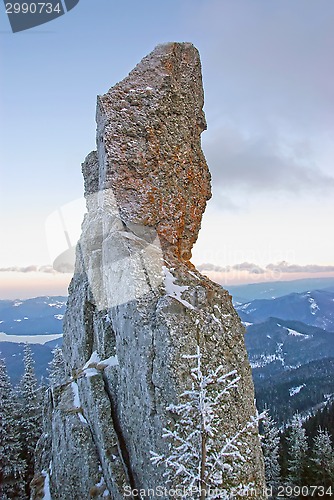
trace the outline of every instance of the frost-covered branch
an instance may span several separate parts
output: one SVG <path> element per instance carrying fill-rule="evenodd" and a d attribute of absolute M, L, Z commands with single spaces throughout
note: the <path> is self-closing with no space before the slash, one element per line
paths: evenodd
<path fill-rule="evenodd" d="M 186 355 L 182 358 L 194 361 L 195 366 L 190 369 L 191 387 L 183 392 L 179 397 L 180 404 L 167 406 L 167 410 L 173 414 L 175 422 L 164 430 L 163 438 L 169 440 L 169 454 L 165 456 L 152 452 L 152 462 L 157 465 L 165 464 L 166 469 L 165 476 L 171 481 L 176 478 L 186 491 L 191 492 L 195 487 L 199 492 L 199 498 L 219 498 L 210 492 L 218 488 L 220 495 L 225 491 L 228 499 L 228 491 L 231 487 L 239 484 L 238 476 L 242 465 L 245 461 L 241 451 L 244 447 L 242 437 L 258 426 L 258 421 L 262 416 L 255 415 L 239 430 L 232 436 L 225 436 L 223 443 L 219 431 L 221 424 L 218 408 L 227 402 L 230 392 L 238 387 L 239 378 L 235 369 L 226 373 L 223 364 L 205 375 L 202 365 L 202 354 L 198 345 L 196 354 Z"/>

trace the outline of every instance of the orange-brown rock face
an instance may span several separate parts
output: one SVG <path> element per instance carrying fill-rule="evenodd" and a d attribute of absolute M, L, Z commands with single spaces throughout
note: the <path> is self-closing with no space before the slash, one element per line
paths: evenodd
<path fill-rule="evenodd" d="M 140 62 L 127 78 L 110 89 L 107 94 L 98 98 L 97 119 L 97 139 L 100 169 L 99 190 L 112 190 L 122 221 L 126 224 L 138 224 L 152 227 L 157 231 L 164 255 L 168 258 L 175 257 L 187 262 L 191 257 L 191 249 L 196 242 L 207 200 L 211 198 L 210 175 L 201 147 L 200 136 L 206 125 L 203 109 L 203 94 L 200 59 L 197 49 L 190 43 L 171 43 L 158 47 Z"/>

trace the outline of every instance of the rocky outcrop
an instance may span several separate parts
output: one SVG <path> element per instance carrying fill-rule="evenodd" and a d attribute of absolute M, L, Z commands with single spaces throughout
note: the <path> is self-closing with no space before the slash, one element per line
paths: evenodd
<path fill-rule="evenodd" d="M 203 365 L 208 374 L 221 365 L 225 371 L 236 370 L 240 378 L 236 387 L 227 393 L 218 408 L 217 443 L 223 443 L 246 425 L 255 413 L 253 385 L 243 337 L 244 330 L 226 291 L 200 274 L 190 263 L 191 249 L 197 238 L 206 203 L 210 196 L 210 176 L 200 143 L 200 134 L 205 128 L 200 60 L 197 50 L 190 43 L 171 43 L 159 46 L 139 63 L 130 75 L 97 100 L 97 150 L 89 154 L 83 165 L 87 209 L 77 250 L 75 271 L 70 287 L 64 330 L 64 354 L 67 370 L 63 385 L 50 389 L 46 406 L 46 430 L 40 442 L 37 478 L 41 478 L 50 490 L 53 499 L 124 498 L 125 493 L 135 489 L 148 491 L 160 487 L 176 487 L 178 482 L 165 477 L 165 466 L 152 463 L 152 452 L 167 457 L 173 444 L 163 437 L 165 428 L 172 428 L 178 417 L 170 408 L 179 403 L 182 393 L 191 388 L 191 356 L 200 348 Z M 244 460 L 235 477 L 236 483 L 256 487 L 257 498 L 265 498 L 263 466 L 256 426 L 250 426 L 237 442 Z M 168 488 L 160 498 L 170 498 Z M 191 498 L 200 498 L 195 492 Z"/>

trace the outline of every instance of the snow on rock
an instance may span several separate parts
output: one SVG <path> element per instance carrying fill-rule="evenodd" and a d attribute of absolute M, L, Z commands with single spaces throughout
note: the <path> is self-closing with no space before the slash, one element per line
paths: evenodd
<path fill-rule="evenodd" d="M 167 267 L 163 266 L 164 278 L 164 282 L 166 293 L 169 296 L 174 298 L 186 307 L 190 309 L 195 309 L 190 303 L 182 298 L 182 293 L 187 290 L 188 290 L 189 286 L 180 286 L 175 283 L 176 279 L 171 272 Z"/>
<path fill-rule="evenodd" d="M 118 357 L 116 356 L 110 356 L 110 357 L 104 360 L 102 360 L 97 364 L 97 368 L 99 369 L 108 367 L 114 367 L 119 365 Z"/>
<path fill-rule="evenodd" d="M 76 382 L 72 382 L 71 385 L 71 386 L 73 393 L 74 398 L 73 403 L 74 407 L 77 408 L 81 408 L 80 397 L 79 398 L 78 386 Z"/>
<path fill-rule="evenodd" d="M 43 470 L 42 472 L 42 476 L 46 479 L 44 479 L 44 490 L 42 500 L 52 500 L 52 499 L 50 491 L 50 480 L 49 473 Z"/>
<path fill-rule="evenodd" d="M 91 377 L 95 376 L 99 374 L 99 371 L 97 369 L 93 368 L 88 368 L 84 370 L 84 373 L 85 377 Z"/>
<path fill-rule="evenodd" d="M 90 357 L 83 367 L 83 371 L 84 370 L 92 366 L 93 365 L 97 365 L 101 360 L 99 354 L 98 355 L 97 351 L 93 351 Z"/>
<path fill-rule="evenodd" d="M 85 364 L 82 369 L 85 373 L 85 376 L 92 376 L 100 372 L 97 370 L 103 370 L 107 367 L 116 367 L 119 363 L 117 356 L 111 356 L 106 359 L 101 359 L 100 355 L 94 350 L 89 359 Z"/>
<path fill-rule="evenodd" d="M 77 415 L 81 422 L 87 424 L 87 421 L 85 417 L 83 416 L 82 411 L 82 407 L 79 394 L 79 390 L 78 385 L 76 382 L 72 382 L 71 385 L 71 386 L 73 393 L 74 398 L 73 403 L 74 408 L 78 409 Z"/>

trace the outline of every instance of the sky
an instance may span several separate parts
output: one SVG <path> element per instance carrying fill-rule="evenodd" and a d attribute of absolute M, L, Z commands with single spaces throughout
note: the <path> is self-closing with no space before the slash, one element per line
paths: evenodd
<path fill-rule="evenodd" d="M 334 67 L 332 61 L 334 45 L 334 3 L 330 0 L 168 0 L 124 0 L 80 0 L 78 5 L 66 15 L 37 28 L 13 34 L 2 3 L 0 7 L 0 215 L 0 298 L 23 297 L 40 293 L 65 293 L 70 276 L 52 272 L 52 261 L 66 244 L 59 231 L 59 210 L 64 214 L 73 243 L 80 233 L 83 185 L 80 163 L 95 146 L 95 115 L 96 97 L 124 78 L 133 67 L 159 43 L 171 41 L 190 41 L 199 49 L 202 62 L 206 118 L 209 129 L 202 134 L 202 144 L 212 176 L 213 197 L 208 204 L 199 238 L 193 252 L 193 263 L 212 270 L 230 283 L 311 276 L 334 276 L 333 210 L 334 206 Z"/>

